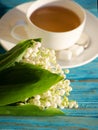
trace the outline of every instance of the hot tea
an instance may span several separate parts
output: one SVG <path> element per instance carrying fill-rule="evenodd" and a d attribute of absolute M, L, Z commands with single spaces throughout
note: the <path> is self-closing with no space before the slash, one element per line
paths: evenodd
<path fill-rule="evenodd" d="M 77 14 L 70 10 L 66 8 L 58 6 L 44 6 L 42 7 L 41 7 L 36 10 L 31 14 L 30 19 L 32 22 L 32 23 L 41 28 L 48 31 L 57 32 L 64 32 L 72 30 L 79 26 L 81 22 L 80 23 L 80 19 L 77 15 Z"/>

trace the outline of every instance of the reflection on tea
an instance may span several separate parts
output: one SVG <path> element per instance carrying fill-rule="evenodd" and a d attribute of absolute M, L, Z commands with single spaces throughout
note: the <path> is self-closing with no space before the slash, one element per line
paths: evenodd
<path fill-rule="evenodd" d="M 41 7 L 36 10 L 31 14 L 30 19 L 32 22 L 32 23 L 41 28 L 48 31 L 57 32 L 64 32 L 72 30 L 79 26 L 81 23 L 81 22 L 78 16 L 72 11 L 66 8 L 58 6 L 44 6 L 42 7 Z"/>

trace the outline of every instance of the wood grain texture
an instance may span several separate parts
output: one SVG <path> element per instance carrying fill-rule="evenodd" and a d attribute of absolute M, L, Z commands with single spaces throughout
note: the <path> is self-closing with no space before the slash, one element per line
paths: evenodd
<path fill-rule="evenodd" d="M 1 120 L 0 125 L 1 126 L 0 128 L 5 129 L 23 129 L 30 130 L 28 129 L 32 130 L 30 129 L 37 130 L 90 130 L 95 129 L 93 130 L 98 130 L 98 119 L 94 118 L 82 117 L 72 117 L 74 116 L 68 117 L 69 116 L 65 117 L 49 117 L 45 118 L 39 117 L 19 117 L 21 118 L 17 117 L 0 117 L 0 122 Z"/>
<path fill-rule="evenodd" d="M 70 74 L 68 75 L 67 76 L 68 79 L 77 80 L 83 81 L 83 80 L 87 81 L 85 80 L 89 81 L 87 80 L 93 80 L 98 81 L 98 58 L 96 58 L 96 59 L 89 63 L 85 65 L 75 68 L 70 69 Z"/>

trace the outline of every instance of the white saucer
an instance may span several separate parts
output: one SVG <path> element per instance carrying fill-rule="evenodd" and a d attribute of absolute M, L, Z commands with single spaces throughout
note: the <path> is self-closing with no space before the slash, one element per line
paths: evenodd
<path fill-rule="evenodd" d="M 86 10 L 87 18 L 86 25 L 84 31 L 85 32 L 86 32 L 90 38 L 91 42 L 90 46 L 82 53 L 84 54 L 82 54 L 74 59 L 73 59 L 70 61 L 63 61 L 57 60 L 57 61 L 62 67 L 63 68 L 71 68 L 80 66 L 88 63 L 95 59 L 98 55 L 98 36 L 97 38 L 98 32 L 98 19 L 90 13 L 87 11 Z M 4 49 L 8 50 L 12 48 L 18 41 L 13 38 L 10 34 L 11 28 L 12 28 L 14 24 L 15 26 L 16 21 L 18 21 L 22 19 L 23 20 L 24 18 L 24 20 L 26 19 L 25 14 L 26 11 L 31 4 L 33 2 L 29 2 L 29 3 L 22 4 L 13 9 L 9 11 L 1 18 L 0 23 L 0 39 L 1 45 L 2 45 Z"/>

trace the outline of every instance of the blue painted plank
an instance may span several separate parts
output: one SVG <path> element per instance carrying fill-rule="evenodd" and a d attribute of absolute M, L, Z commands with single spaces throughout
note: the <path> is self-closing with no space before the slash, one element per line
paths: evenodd
<path fill-rule="evenodd" d="M 70 72 L 67 76 L 68 79 L 77 80 L 81 80 L 94 79 L 98 81 L 98 58 L 97 58 L 90 63 L 76 68 L 72 68 L 68 70 L 70 70 Z"/>
<path fill-rule="evenodd" d="M 69 99 L 74 99 L 78 102 L 85 102 L 83 103 L 87 102 L 92 103 L 93 102 L 98 103 L 98 82 L 89 82 L 83 81 L 85 82 L 76 81 L 74 82 L 72 82 L 71 85 L 73 89 L 71 93 L 70 94 Z"/>
<path fill-rule="evenodd" d="M 79 117 L 46 117 L 48 118 L 44 117 L 18 117 L 20 118 L 14 117 L 8 117 L 10 118 L 4 117 L 0 117 L 0 129 L 13 129 L 11 130 L 18 129 L 26 129 L 30 130 L 28 129 L 38 130 L 36 129 L 41 130 L 45 130 L 43 129 L 48 130 L 81 130 L 79 129 L 88 130 L 93 130 L 91 129 L 97 130 L 98 128 L 98 120 L 97 118 Z"/>
<path fill-rule="evenodd" d="M 91 108 L 85 108 L 87 107 L 82 108 L 81 106 L 77 109 L 66 109 L 62 110 L 66 113 L 67 113 L 67 116 L 82 117 L 93 117 L 98 118 L 98 108 L 93 108 L 95 107 Z"/>

